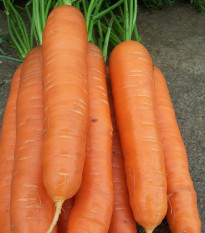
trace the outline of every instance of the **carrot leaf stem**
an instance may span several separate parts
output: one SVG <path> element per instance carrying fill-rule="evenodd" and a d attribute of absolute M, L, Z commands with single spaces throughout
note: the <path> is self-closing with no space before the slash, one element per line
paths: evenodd
<path fill-rule="evenodd" d="M 135 0 L 129 0 L 130 4 L 129 2 L 129 36 L 131 40 L 132 30 L 132 25 L 134 16 L 133 1 L 135 2 Z"/>
<path fill-rule="evenodd" d="M 39 1 L 37 0 L 33 0 L 33 14 L 34 18 L 35 26 L 37 33 L 37 37 L 38 39 L 37 43 L 41 45 L 42 43 L 42 35 L 43 31 L 42 30 L 40 17 L 39 8 Z"/>
<path fill-rule="evenodd" d="M 114 42 L 111 44 L 115 44 L 116 45 L 120 43 L 121 41 L 116 34 L 112 31 L 111 30 L 110 37 L 110 41 Z M 107 28 L 102 22 L 101 24 L 102 30 L 105 32 L 107 32 Z"/>
<path fill-rule="evenodd" d="M 112 10 L 119 6 L 119 5 L 123 3 L 124 0 L 119 0 L 119 1 L 108 8 L 94 16 L 93 17 L 94 20 L 96 20 L 100 18 L 111 11 Z"/>
<path fill-rule="evenodd" d="M 88 30 L 88 41 L 93 43 L 93 33 L 94 21 L 92 20 L 90 20 L 90 22 Z"/>
<path fill-rule="evenodd" d="M 70 5 L 71 6 L 72 5 L 72 1 L 70 0 L 63 0 L 63 4 L 66 5 Z"/>
<path fill-rule="evenodd" d="M 87 19 L 87 8 L 86 1 L 84 0 L 82 0 L 83 10 L 85 19 Z"/>
<path fill-rule="evenodd" d="M 135 24 L 134 29 L 134 36 L 136 41 L 140 42 L 141 41 L 141 37 L 139 36 L 137 27 Z"/>
<path fill-rule="evenodd" d="M 89 32 L 89 28 L 90 24 L 89 26 L 91 19 L 91 15 L 96 5 L 97 1 L 95 0 L 91 0 L 91 1 L 88 8 L 86 19 L 86 25 Z"/>
<path fill-rule="evenodd" d="M 58 0 L 57 2 L 58 6 L 63 5 L 64 5 L 64 4 L 63 0 Z"/>
<path fill-rule="evenodd" d="M 74 6 L 78 9 L 80 10 L 80 8 L 81 0 L 79 1 L 77 1 Z"/>
<path fill-rule="evenodd" d="M 98 44 L 99 49 L 100 48 L 101 51 L 102 49 L 103 35 L 102 28 L 100 20 L 98 20 L 97 23 L 99 37 Z"/>
<path fill-rule="evenodd" d="M 125 19 L 124 23 L 125 21 L 124 28 L 125 33 L 124 37 L 124 41 L 129 40 L 130 40 L 129 33 L 129 17 L 128 4 L 127 0 L 124 0 L 124 14 L 125 16 L 124 21 Z"/>
<path fill-rule="evenodd" d="M 118 32 L 121 37 L 123 37 L 123 29 L 118 20 L 117 19 L 117 18 L 113 12 L 112 9 L 110 12 L 111 16 L 113 19 L 117 29 L 118 29 Z"/>
<path fill-rule="evenodd" d="M 16 39 L 12 30 L 10 17 L 9 16 L 7 20 L 8 22 L 9 33 L 12 41 L 21 59 L 25 58 L 24 57 L 24 52 L 23 50 Z"/>
<path fill-rule="evenodd" d="M 104 57 L 105 63 L 107 59 L 108 46 L 111 32 L 113 22 L 113 18 L 111 18 L 110 23 L 108 27 L 108 29 L 106 34 L 104 43 L 102 51 L 102 53 Z"/>
<path fill-rule="evenodd" d="M 48 0 L 47 4 L 46 5 L 45 13 L 46 21 L 48 16 L 49 10 L 52 6 L 51 5 L 52 1 L 50 0 Z"/>
<path fill-rule="evenodd" d="M 16 22 L 18 26 L 17 26 L 20 31 L 21 36 L 22 38 L 23 43 L 24 41 L 24 46 L 28 48 L 30 51 L 29 47 L 30 48 L 28 35 L 26 27 L 24 22 L 22 18 L 13 5 L 10 0 L 7 1 L 11 10 L 12 12 L 13 10 L 12 14 L 15 15 L 16 21 L 14 21 L 14 23 Z"/>
<path fill-rule="evenodd" d="M 25 6 L 25 9 L 31 23 L 32 20 L 32 18 L 29 8 L 30 4 L 31 6 L 31 1 L 28 1 Z"/>
<path fill-rule="evenodd" d="M 99 11 L 102 5 L 103 1 L 104 0 L 99 0 L 98 4 L 96 6 L 94 11 L 94 15 L 97 15 L 95 14 L 99 13 Z"/>
<path fill-rule="evenodd" d="M 124 19 L 124 15 L 123 10 L 121 4 L 119 7 L 120 16 L 123 20 Z"/>
<path fill-rule="evenodd" d="M 22 60 L 17 58 L 15 58 L 8 56 L 4 55 L 0 55 L 0 59 L 1 58 L 14 61 L 18 62 L 22 62 Z"/>
<path fill-rule="evenodd" d="M 36 34 L 34 26 L 34 22 L 32 19 L 31 23 L 30 36 L 30 45 L 32 49 L 33 47 L 34 35 L 36 39 Z"/>
<path fill-rule="evenodd" d="M 132 25 L 131 32 L 132 33 L 136 24 L 137 14 L 138 8 L 137 4 L 137 0 L 134 0 L 133 13 L 133 18 L 131 24 Z"/>
<path fill-rule="evenodd" d="M 21 35 L 18 30 L 18 27 L 16 27 L 13 20 L 11 20 L 11 25 L 13 29 L 18 40 L 22 46 L 22 48 L 25 54 L 26 52 L 27 54 L 27 49 L 25 45 L 24 46 L 24 42 Z"/>
<path fill-rule="evenodd" d="M 41 0 L 40 2 L 40 6 L 41 20 L 41 25 L 42 33 L 45 25 L 46 20 L 45 15 L 45 5 L 44 1 Z"/>
<path fill-rule="evenodd" d="M 89 5 L 87 5 L 87 1 L 85 0 L 83 0 L 83 8 L 86 15 L 85 20 L 86 18 L 86 24 L 88 32 L 88 41 L 92 42 L 96 41 L 93 37 L 94 25 L 97 24 L 99 19 L 105 17 L 105 14 L 109 13 L 110 11 L 114 9 L 118 6 L 124 1 L 122 0 L 120 0 L 116 3 L 111 6 L 110 7 L 108 3 L 106 6 L 107 6 L 107 9 L 104 10 L 99 13 L 103 3 L 103 0 L 91 0 Z M 96 27 L 99 28 L 99 25 Z M 100 41 L 101 41 L 101 39 L 97 40 Z M 108 23 L 106 24 L 109 24 L 109 22 L 107 21 Z M 105 18 L 104 19 L 105 21 Z"/>
<path fill-rule="evenodd" d="M 119 15 L 118 13 L 117 17 L 115 13 L 111 11 L 110 13 L 113 18 L 113 25 L 112 30 L 110 36 L 110 40 L 111 42 L 113 38 L 113 34 L 115 39 L 117 38 L 117 41 L 122 41 L 131 40 L 133 35 L 136 41 L 140 41 L 141 39 L 138 33 L 137 26 L 136 27 L 137 11 L 138 9 L 137 0 L 124 0 L 124 10 L 121 5 L 118 7 L 119 11 Z M 107 20 L 106 18 L 105 23 Z"/>
<path fill-rule="evenodd" d="M 10 0 L 3 0 L 3 3 L 6 11 L 8 26 L 10 37 L 15 49 L 16 49 L 19 55 L 20 59 L 24 59 L 24 58 L 29 50 L 29 48 L 25 46 L 28 44 L 22 41 L 23 34 L 22 36 L 21 33 L 18 28 L 21 26 L 19 19 L 17 22 L 16 17 L 20 17 L 20 15 L 14 15 L 13 8 L 11 8 L 11 4 Z M 20 37 L 20 42 L 19 40 Z"/>

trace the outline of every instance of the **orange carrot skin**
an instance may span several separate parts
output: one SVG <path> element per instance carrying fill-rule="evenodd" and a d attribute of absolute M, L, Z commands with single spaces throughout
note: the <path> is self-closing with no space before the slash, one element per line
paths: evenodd
<path fill-rule="evenodd" d="M 68 220 L 74 203 L 74 198 L 73 198 L 66 200 L 63 205 L 61 213 L 59 217 L 59 219 L 57 225 L 58 229 L 58 233 L 67 233 L 68 227 Z"/>
<path fill-rule="evenodd" d="M 42 112 L 42 51 L 41 47 L 37 47 L 29 52 L 26 57 L 22 66 L 20 81 L 19 91 L 17 99 L 16 116 L 17 114 L 16 123 L 16 140 L 15 155 L 11 194 L 11 232 L 20 233 L 33 233 L 31 232 L 45 233 L 49 226 L 52 220 L 54 208 L 52 200 L 49 198 L 43 185 L 42 156 L 43 115 Z"/>
<path fill-rule="evenodd" d="M 72 6 L 63 5 L 56 8 L 50 13 L 46 23 L 43 35 L 43 73 L 44 117 L 43 157 L 43 164 L 44 170 L 43 174 L 44 182 L 47 192 L 55 203 L 69 199 L 77 192 L 81 184 L 83 168 L 86 151 L 86 142 L 88 123 L 88 103 L 87 80 L 87 31 L 85 21 L 81 12 Z"/>
<path fill-rule="evenodd" d="M 84 168 L 82 184 L 79 191 L 76 195 L 75 202 L 68 223 L 68 233 L 86 232 L 93 233 L 107 233 L 108 231 L 111 219 L 113 207 L 113 195 L 112 172 L 111 156 L 112 154 L 112 129 L 110 113 L 107 93 L 105 69 L 105 63 L 101 51 L 94 44 L 89 44 L 88 49 L 88 76 L 89 98 L 89 126 L 87 142 L 87 154 Z"/>
<path fill-rule="evenodd" d="M 156 102 L 157 118 L 162 142 L 164 151 L 165 161 L 165 165 L 167 177 L 167 183 L 168 207 L 167 218 L 171 231 L 174 233 L 184 232 L 189 233 L 201 233 L 201 222 L 199 216 L 197 205 L 197 198 L 196 193 L 194 189 L 193 183 L 191 179 L 188 166 L 188 162 L 186 150 L 178 126 L 174 110 L 167 86 L 166 81 L 162 73 L 159 68 L 155 66 L 154 68 L 154 72 L 156 95 Z"/>
<path fill-rule="evenodd" d="M 109 92 L 109 99 L 111 111 L 112 122 L 113 128 L 112 151 L 112 172 L 113 176 L 114 196 L 114 207 L 110 226 L 109 231 L 109 233 L 136 233 L 137 231 L 136 224 L 130 205 L 129 201 L 129 197 L 125 173 L 124 161 L 124 157 L 121 146 L 120 141 L 120 140 L 115 118 L 114 111 L 113 101 L 111 92 Z"/>
<path fill-rule="evenodd" d="M 0 183 L 0 228 L 2 233 L 10 233 L 10 209 L 11 187 L 12 173 L 13 169 L 14 159 L 14 152 L 16 141 L 16 101 L 18 92 L 22 63 L 17 69 L 13 77 L 9 96 L 5 110 L 2 127 L 1 131 L 0 142 L 0 178 L 1 176 Z"/>
<path fill-rule="evenodd" d="M 114 101 L 114 105 L 121 143 L 125 158 L 125 165 L 128 189 L 131 207 L 136 221 L 145 228 L 146 232 L 152 232 L 155 227 L 160 224 L 166 214 L 167 209 L 166 184 L 165 170 L 162 145 L 161 144 L 157 124 L 154 97 L 153 66 L 151 58 L 147 50 L 140 43 L 133 41 L 128 41 L 120 43 L 112 52 L 110 59 L 110 74 Z"/>

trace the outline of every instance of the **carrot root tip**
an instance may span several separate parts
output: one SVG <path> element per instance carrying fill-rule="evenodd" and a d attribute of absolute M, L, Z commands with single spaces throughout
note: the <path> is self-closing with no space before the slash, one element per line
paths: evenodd
<path fill-rule="evenodd" d="M 62 201 L 56 201 L 55 206 L 56 209 L 55 212 L 53 220 L 47 232 L 48 233 L 52 233 L 53 230 L 55 226 L 56 225 L 60 215 L 61 214 L 62 206 L 64 202 L 64 200 L 60 200 Z"/>
<path fill-rule="evenodd" d="M 149 227 L 148 229 L 145 229 L 146 233 L 152 233 L 156 227 L 151 227 L 153 228 Z"/>
<path fill-rule="evenodd" d="M 146 233 L 152 233 L 154 229 L 148 229 L 150 230 L 146 230 Z"/>

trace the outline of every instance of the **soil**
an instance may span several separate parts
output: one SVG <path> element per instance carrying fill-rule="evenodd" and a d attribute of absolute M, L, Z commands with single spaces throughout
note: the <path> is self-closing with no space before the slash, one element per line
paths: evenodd
<path fill-rule="evenodd" d="M 175 110 L 178 123 L 187 151 L 191 176 L 197 193 L 199 211 L 202 222 L 202 233 L 205 233 L 205 150 L 205 58 L 205 16 L 194 9 L 191 9 L 189 4 L 184 3 L 176 4 L 172 7 L 165 7 L 161 10 L 149 11 L 140 7 L 137 23 L 140 34 L 142 38 L 142 42 L 148 49 L 151 54 L 154 63 L 161 69 L 165 76 L 168 85 Z M 18 63 L 0 59 L 0 129 L 5 106 L 9 92 L 11 80 Z M 8 33 L 6 17 L 3 11 L 0 11 L 0 28 L 5 36 Z M 164 221 L 153 233 L 166 233 L 170 232 L 166 221 Z M 0 46 L 6 54 L 10 56 L 18 57 L 13 49 L 9 49 L 4 45 Z M 145 232 L 142 228 L 138 227 L 139 232 Z"/>

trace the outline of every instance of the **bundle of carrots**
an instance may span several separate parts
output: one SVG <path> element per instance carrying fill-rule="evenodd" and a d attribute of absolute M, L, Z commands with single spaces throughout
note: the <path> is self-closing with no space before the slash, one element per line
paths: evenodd
<path fill-rule="evenodd" d="M 106 67 L 103 55 L 100 49 L 92 43 L 87 43 L 92 32 L 82 13 L 75 7 L 67 5 L 58 6 L 49 15 L 43 31 L 42 45 L 32 49 L 14 74 L 9 97 L 5 111 L 0 140 L 0 228 L 2 233 L 30 233 L 34 232 L 61 233 L 136 233 L 136 222 L 143 226 L 147 233 L 152 233 L 166 215 L 172 233 L 201 233 L 201 228 L 196 199 L 196 195 L 189 172 L 186 152 L 177 123 L 165 79 L 159 68 L 154 65 L 147 49 L 140 43 L 131 39 L 132 33 L 137 34 L 135 23 L 136 19 L 137 2 L 133 0 L 129 4 L 124 0 L 124 6 L 124 29 L 113 17 L 113 23 L 118 25 L 119 33 L 124 41 L 116 45 L 110 56 L 109 67 Z M 117 41 L 115 32 L 108 26 L 107 36 L 104 43 L 107 47 L 109 35 L 113 46 Z M 94 8 L 92 4 L 92 9 L 86 13 L 88 18 Z M 93 27 L 94 21 L 89 24 Z"/>

